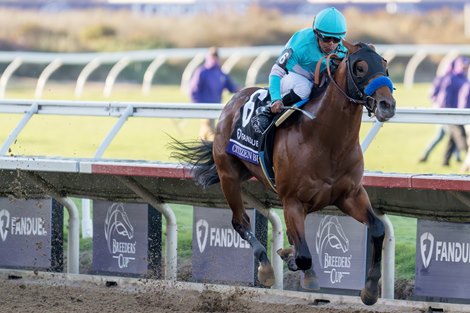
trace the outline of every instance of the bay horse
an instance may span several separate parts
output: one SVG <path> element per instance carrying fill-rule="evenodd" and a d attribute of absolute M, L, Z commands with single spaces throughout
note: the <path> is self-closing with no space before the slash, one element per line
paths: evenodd
<path fill-rule="evenodd" d="M 288 240 L 293 247 L 278 252 L 292 270 L 303 270 L 311 280 L 309 284 L 314 290 L 319 288 L 312 266 L 312 257 L 306 242 L 304 221 L 307 214 L 331 205 L 369 227 L 372 248 L 371 263 L 361 295 L 362 302 L 370 306 L 377 301 L 381 274 L 381 253 L 384 236 L 384 226 L 374 212 L 367 194 L 362 184 L 364 161 L 359 139 L 359 134 L 364 107 L 380 121 L 384 122 L 394 116 L 396 103 L 393 97 L 393 86 L 388 76 L 386 60 L 376 53 L 373 46 L 361 43 L 355 44 L 343 41 L 349 53 L 338 63 L 334 76 L 327 65 L 330 82 L 323 94 L 305 104 L 303 109 L 317 116 L 312 120 L 301 114 L 279 126 L 275 134 L 273 152 L 273 166 L 276 178 L 276 190 L 282 204 Z M 196 182 L 205 187 L 219 182 L 227 202 L 233 213 L 232 224 L 241 237 L 250 243 L 259 262 L 258 276 L 259 282 L 268 287 L 274 285 L 274 273 L 265 249 L 256 238 L 251 228 L 244 206 L 241 183 L 253 176 L 270 188 L 260 166 L 241 160 L 227 153 L 226 148 L 240 114 L 240 109 L 258 88 L 250 87 L 237 92 L 223 109 L 218 122 L 213 142 L 201 141 L 192 144 L 175 141 L 173 145 L 173 156 L 192 165 L 192 173 Z"/>

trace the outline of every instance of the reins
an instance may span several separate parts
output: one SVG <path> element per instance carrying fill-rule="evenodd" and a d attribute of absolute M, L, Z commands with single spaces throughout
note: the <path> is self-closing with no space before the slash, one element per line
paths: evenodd
<path fill-rule="evenodd" d="M 346 61 L 347 71 L 348 92 L 359 95 L 360 99 L 353 97 L 340 87 L 332 75 L 330 65 L 332 59 L 343 60 L 335 54 L 329 54 L 318 61 L 315 71 L 314 84 L 319 87 L 320 73 L 320 68 L 324 58 L 326 60 L 326 66 L 328 77 L 333 84 L 346 99 L 355 104 L 362 105 L 367 109 L 369 117 L 374 114 L 376 107 L 376 100 L 370 95 L 381 86 L 388 86 L 393 93 L 393 85 L 388 77 L 381 77 L 375 78 L 368 84 L 374 87 L 371 88 L 366 87 L 366 92 L 362 91 L 357 84 L 351 73 L 352 70 L 349 58 L 352 54 L 348 54 Z M 368 95 L 369 89 L 373 91 Z"/>

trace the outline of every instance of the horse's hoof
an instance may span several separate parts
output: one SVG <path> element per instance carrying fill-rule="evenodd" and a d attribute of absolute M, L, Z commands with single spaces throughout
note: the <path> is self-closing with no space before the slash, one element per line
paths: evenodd
<path fill-rule="evenodd" d="M 313 269 L 313 268 L 310 269 L 302 272 L 301 279 L 301 287 L 308 290 L 319 290 L 320 286 L 316 275 Z"/>
<path fill-rule="evenodd" d="M 287 261 L 287 260 L 289 257 L 294 255 L 294 251 L 292 247 L 288 248 L 281 248 L 276 251 L 276 253 L 280 256 L 282 260 Z"/>
<path fill-rule="evenodd" d="M 295 262 L 294 251 L 294 249 L 292 248 L 288 248 L 284 249 L 279 249 L 276 251 L 281 258 L 282 260 L 286 262 L 289 270 L 291 271 L 295 271 L 299 270 Z"/>
<path fill-rule="evenodd" d="M 378 298 L 378 292 L 372 293 L 366 288 L 364 288 L 361 290 L 361 294 L 360 294 L 362 302 L 366 305 L 373 305 L 377 302 Z"/>
<path fill-rule="evenodd" d="M 260 283 L 264 286 L 269 287 L 273 286 L 275 282 L 274 271 L 270 263 L 263 265 L 259 264 L 261 265 L 258 268 L 258 279 Z"/>

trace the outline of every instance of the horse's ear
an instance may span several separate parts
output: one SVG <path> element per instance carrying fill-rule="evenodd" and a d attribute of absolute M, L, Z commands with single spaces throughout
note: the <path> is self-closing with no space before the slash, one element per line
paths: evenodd
<path fill-rule="evenodd" d="M 343 45 L 347 48 L 348 52 L 351 54 L 357 51 L 359 48 L 355 45 L 348 41 L 343 39 L 342 41 Z"/>

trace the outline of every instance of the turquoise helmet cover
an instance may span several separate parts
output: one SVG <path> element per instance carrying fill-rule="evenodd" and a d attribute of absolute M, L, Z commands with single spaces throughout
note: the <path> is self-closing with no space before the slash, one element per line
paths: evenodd
<path fill-rule="evenodd" d="M 314 20 L 313 26 L 313 30 L 320 32 L 323 36 L 328 37 L 333 37 L 337 38 L 344 39 L 347 31 L 347 27 L 346 20 L 343 14 L 334 7 L 330 7 L 325 9 L 324 9 L 317 14 Z"/>

